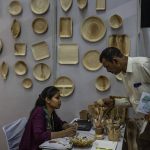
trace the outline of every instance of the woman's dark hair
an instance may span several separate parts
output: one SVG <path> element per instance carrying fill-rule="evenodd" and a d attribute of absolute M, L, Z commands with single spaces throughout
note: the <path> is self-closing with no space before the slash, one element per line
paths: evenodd
<path fill-rule="evenodd" d="M 48 97 L 50 99 L 56 94 L 59 92 L 59 88 L 58 90 L 57 88 L 53 86 L 48 86 L 50 87 L 46 87 L 39 96 L 35 104 L 35 107 L 40 106 L 45 106 L 45 98 Z"/>
<path fill-rule="evenodd" d="M 50 99 L 56 94 L 59 92 L 59 89 L 53 86 L 48 86 L 50 87 L 46 87 L 39 96 L 32 111 L 31 110 L 31 114 L 37 106 L 38 108 L 38 106 L 41 107 L 46 105 L 45 100 L 46 96 L 47 97 Z"/>
<path fill-rule="evenodd" d="M 105 49 L 104 49 L 101 54 L 99 59 L 101 63 L 103 58 L 107 60 L 108 61 L 112 62 L 112 61 L 114 57 L 118 57 L 122 58 L 124 56 L 118 48 L 113 47 L 109 47 Z"/>

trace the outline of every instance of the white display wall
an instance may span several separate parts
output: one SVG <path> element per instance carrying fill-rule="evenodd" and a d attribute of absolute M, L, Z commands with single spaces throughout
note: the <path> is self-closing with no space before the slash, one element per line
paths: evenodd
<path fill-rule="evenodd" d="M 106 11 L 96 11 L 96 0 L 88 0 L 88 4 L 84 11 L 79 10 L 76 0 L 74 0 L 71 8 L 68 12 L 64 12 L 61 8 L 59 0 L 50 0 L 50 7 L 47 13 L 42 15 L 48 21 L 49 27 L 48 31 L 42 35 L 36 35 L 32 29 L 32 20 L 39 16 L 32 13 L 30 7 L 30 0 L 20 0 L 23 7 L 23 11 L 21 15 L 17 16 L 11 16 L 8 12 L 8 6 L 10 2 L 9 0 L 0 0 L 0 38 L 3 42 L 3 50 L 0 56 L 0 65 L 4 60 L 9 66 L 9 72 L 7 80 L 0 79 L 0 127 L 7 123 L 11 122 L 22 116 L 28 116 L 28 115 L 33 107 L 36 100 L 41 91 L 48 85 L 52 85 L 57 77 L 64 75 L 71 78 L 75 86 L 74 92 L 70 96 L 62 98 L 62 106 L 58 113 L 63 119 L 69 121 L 73 118 L 78 116 L 79 111 L 82 109 L 86 109 L 89 104 L 100 98 L 107 97 L 110 95 L 116 95 L 125 96 L 125 91 L 121 82 L 117 80 L 114 76 L 109 73 L 103 68 L 93 72 L 87 70 L 83 67 L 82 60 L 83 56 L 88 50 L 95 49 L 100 52 L 107 46 L 108 36 L 112 34 L 126 34 L 130 37 L 131 43 L 130 55 L 132 56 L 136 55 L 137 37 L 137 0 L 106 0 Z M 88 42 L 81 38 L 80 27 L 83 20 L 90 16 L 98 16 L 104 21 L 107 31 L 103 39 L 95 43 Z M 79 63 L 75 65 L 60 65 L 57 61 L 57 46 L 62 43 L 76 43 L 79 47 Z M 45 40 L 48 44 L 51 57 L 40 61 L 35 61 L 32 55 L 31 48 L 32 44 Z M 73 34 L 72 38 L 65 39 L 61 39 L 58 34 L 59 28 L 59 17 L 71 16 L 73 23 Z M 32 70 L 34 65 L 41 62 L 47 64 L 50 66 L 52 73 L 50 78 L 43 82 L 38 81 L 34 79 Z M 95 87 L 95 80 L 100 75 L 105 75 L 111 80 L 111 88 L 104 92 L 98 91 Z M 116 13 L 123 17 L 123 24 L 122 28 L 113 31 L 108 24 L 108 20 L 111 15 Z M 14 71 L 14 64 L 19 60 L 23 60 L 27 63 L 28 69 L 28 73 L 24 76 L 17 76 Z M 27 53 L 25 57 L 18 57 L 14 56 L 14 42 L 23 42 L 27 44 Z M 13 39 L 10 29 L 12 22 L 16 17 L 21 23 L 21 33 L 19 38 Z M 24 89 L 22 86 L 22 80 L 27 77 L 31 77 L 34 86 L 30 89 Z M 0 133 L 0 150 L 6 150 L 6 144 L 4 136 L 1 128 Z M 57 35 L 56 32 L 56 26 L 57 28 Z"/>

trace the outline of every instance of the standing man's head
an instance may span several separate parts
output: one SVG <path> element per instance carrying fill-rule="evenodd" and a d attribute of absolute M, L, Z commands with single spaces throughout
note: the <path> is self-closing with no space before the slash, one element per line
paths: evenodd
<path fill-rule="evenodd" d="M 109 47 L 105 49 L 104 49 L 101 54 L 100 57 L 100 61 L 107 70 L 107 71 L 112 73 L 115 74 L 119 74 L 121 72 L 126 72 L 128 58 L 122 54 L 120 50 L 117 48 L 113 47 Z"/>

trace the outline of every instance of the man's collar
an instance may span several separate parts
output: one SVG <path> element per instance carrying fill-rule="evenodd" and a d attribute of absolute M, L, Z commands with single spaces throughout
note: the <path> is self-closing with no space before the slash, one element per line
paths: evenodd
<path fill-rule="evenodd" d="M 132 58 L 130 57 L 128 57 L 128 60 L 126 74 L 128 72 L 132 72 L 133 70 L 132 65 L 133 61 L 132 63 Z"/>

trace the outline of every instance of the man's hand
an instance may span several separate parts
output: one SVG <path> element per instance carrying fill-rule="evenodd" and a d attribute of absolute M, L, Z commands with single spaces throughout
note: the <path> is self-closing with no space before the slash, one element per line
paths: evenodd
<path fill-rule="evenodd" d="M 110 107 L 108 108 L 114 107 L 114 103 L 115 104 L 113 99 L 109 98 L 104 98 L 102 99 L 104 103 L 104 107 Z"/>

